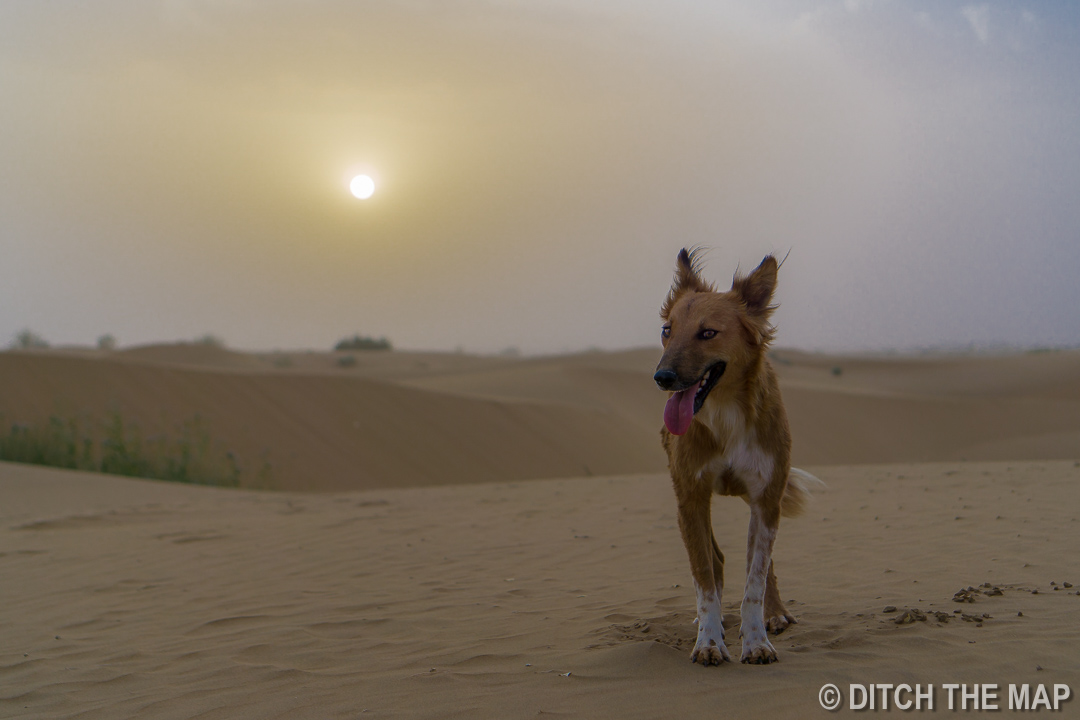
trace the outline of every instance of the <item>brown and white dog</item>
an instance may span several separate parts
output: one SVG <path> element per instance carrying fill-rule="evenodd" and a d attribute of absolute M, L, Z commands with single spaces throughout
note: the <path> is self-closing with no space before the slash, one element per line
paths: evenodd
<path fill-rule="evenodd" d="M 809 497 L 807 485 L 819 481 L 810 474 L 790 467 L 790 433 L 776 378 L 765 354 L 774 334 L 770 319 L 779 263 L 770 255 L 746 277 L 735 276 L 731 290 L 721 293 L 702 279 L 697 251 L 682 250 L 678 256 L 674 282 L 661 311 L 664 352 L 653 378 L 660 388 L 672 392 L 665 409 L 662 436 L 677 499 L 679 524 L 690 562 L 697 595 L 697 640 L 690 659 L 707 666 L 731 659 L 724 641 L 721 605 L 724 557 L 716 542 L 711 523 L 712 494 L 741 496 L 750 506 L 747 558 L 747 580 L 741 606 L 742 663 L 764 664 L 778 660 L 767 632 L 779 633 L 797 620 L 786 610 L 778 591 L 771 556 L 780 517 L 799 514 Z"/>

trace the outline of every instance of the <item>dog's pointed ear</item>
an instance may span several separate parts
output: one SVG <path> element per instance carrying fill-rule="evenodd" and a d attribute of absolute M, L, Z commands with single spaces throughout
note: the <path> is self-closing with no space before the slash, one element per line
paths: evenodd
<path fill-rule="evenodd" d="M 713 286 L 702 279 L 700 275 L 700 247 L 689 250 L 685 248 L 678 252 L 674 280 L 660 313 L 662 319 L 667 320 L 674 306 L 682 295 L 688 292 L 709 292 L 714 291 Z"/>
<path fill-rule="evenodd" d="M 754 271 L 745 277 L 735 276 L 733 280 L 732 290 L 737 293 L 744 303 L 750 316 L 767 318 L 776 307 L 770 305 L 777 281 L 778 263 L 773 255 L 768 255 Z"/>

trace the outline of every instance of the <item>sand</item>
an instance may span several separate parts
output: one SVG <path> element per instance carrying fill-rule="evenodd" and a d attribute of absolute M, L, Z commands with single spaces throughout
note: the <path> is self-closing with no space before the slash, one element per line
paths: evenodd
<path fill-rule="evenodd" d="M 774 639 L 781 661 L 771 666 L 691 666 L 694 598 L 668 478 L 649 464 L 660 420 L 646 417 L 657 396 L 629 387 L 647 374 L 652 351 L 528 359 L 374 353 L 343 369 L 333 355 L 245 356 L 219 361 L 199 348 L 198 363 L 155 348 L 156 358 L 0 353 L 6 413 L 120 398 L 133 409 L 214 407 L 216 429 L 299 434 L 296 479 L 282 492 L 210 488 L 0 463 L 0 717 L 277 718 L 672 717 L 695 711 L 721 717 L 824 717 L 817 694 L 824 683 L 933 683 L 944 714 L 944 683 L 1065 683 L 1080 692 L 1080 443 L 1080 356 L 1072 352 L 995 358 L 869 359 L 779 354 L 800 461 L 827 484 L 804 517 L 783 520 L 774 556 L 782 595 L 800 622 Z M 327 481 L 313 456 L 337 446 L 316 440 L 331 431 L 352 402 L 404 425 L 363 445 L 367 453 L 399 454 L 417 440 L 453 431 L 456 442 L 399 457 L 404 469 L 373 458 L 367 475 Z M 716 498 L 713 524 L 729 562 L 724 611 L 737 623 L 748 510 L 740 500 Z M 472 454 L 486 411 L 502 419 L 500 458 L 484 464 Z M 598 417 L 627 434 L 604 447 Z M 422 466 L 428 452 L 447 465 L 437 478 Z M 597 463 L 591 476 L 572 467 L 583 462 Z M 736 657 L 741 644 L 733 628 L 728 643 Z M 566 418 L 581 422 L 560 436 Z"/>

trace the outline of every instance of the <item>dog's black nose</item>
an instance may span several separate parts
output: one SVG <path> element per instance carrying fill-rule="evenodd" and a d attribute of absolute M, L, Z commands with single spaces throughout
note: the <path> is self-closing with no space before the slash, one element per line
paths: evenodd
<path fill-rule="evenodd" d="M 664 390 L 670 389 L 677 382 L 677 376 L 675 372 L 671 370 L 664 369 L 662 370 L 658 370 L 654 375 L 654 380 L 659 387 Z"/>

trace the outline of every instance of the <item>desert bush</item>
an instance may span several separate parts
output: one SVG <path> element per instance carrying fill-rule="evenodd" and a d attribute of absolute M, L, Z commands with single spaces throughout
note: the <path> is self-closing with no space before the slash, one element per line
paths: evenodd
<path fill-rule="evenodd" d="M 341 340 L 334 346 L 334 350 L 338 351 L 349 350 L 392 350 L 392 346 L 389 340 L 385 337 L 381 337 L 377 339 L 370 337 L 357 334 L 350 338 L 345 338 Z"/>
<path fill-rule="evenodd" d="M 224 340 L 217 336 L 211 333 L 207 333 L 193 340 L 195 344 L 218 348 L 225 348 L 226 344 Z"/>
<path fill-rule="evenodd" d="M 97 347 L 101 350 L 111 352 L 115 350 L 117 346 L 117 339 L 111 334 L 104 334 L 97 339 Z"/>
<path fill-rule="evenodd" d="M 17 333 L 12 344 L 12 348 L 23 349 L 41 349 L 48 348 L 49 344 L 45 339 L 28 328 L 25 328 Z"/>
<path fill-rule="evenodd" d="M 341 355 L 337 360 L 337 365 L 343 368 L 347 368 L 356 366 L 358 362 L 356 356 L 349 354 Z"/>
<path fill-rule="evenodd" d="M 96 425 L 88 420 L 66 419 L 53 415 L 43 424 L 14 423 L 5 435 L 0 433 L 0 460 L 106 473 L 117 475 L 208 485 L 235 487 L 240 485 L 241 469 L 235 453 L 221 451 L 214 446 L 206 423 L 197 416 L 180 424 L 178 437 L 160 436 L 144 438 L 137 424 L 126 421 L 116 411 Z M 269 487 L 268 465 L 265 460 L 257 478 L 260 487 Z"/>
<path fill-rule="evenodd" d="M 53 415 L 43 426 L 36 426 L 18 423 L 12 424 L 6 436 L 0 435 L 0 459 L 26 463 L 76 469 L 94 469 L 92 441 L 84 436 L 78 423 L 73 420 L 66 421 Z"/>

